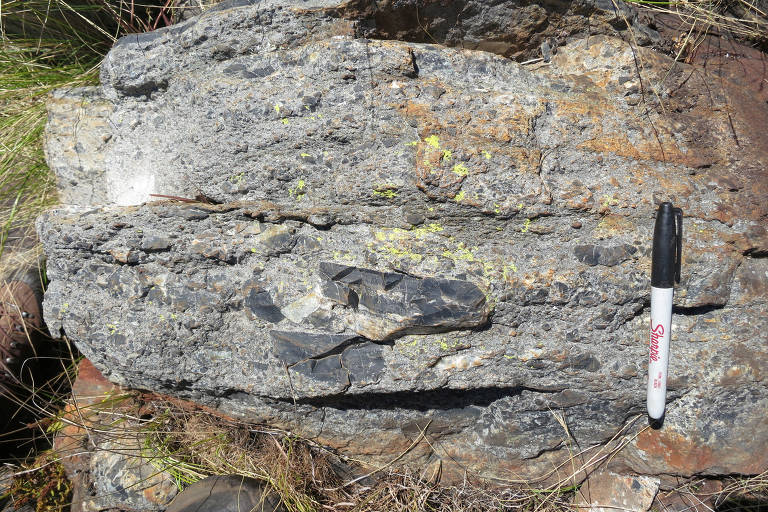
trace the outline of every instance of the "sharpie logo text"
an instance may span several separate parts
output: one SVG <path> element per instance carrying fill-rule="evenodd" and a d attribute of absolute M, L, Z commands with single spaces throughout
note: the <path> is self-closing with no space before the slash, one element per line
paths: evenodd
<path fill-rule="evenodd" d="M 662 324 L 658 324 L 657 326 L 651 329 L 650 342 L 650 360 L 653 362 L 659 362 L 659 340 L 663 337 L 664 333 L 664 328 Z"/>

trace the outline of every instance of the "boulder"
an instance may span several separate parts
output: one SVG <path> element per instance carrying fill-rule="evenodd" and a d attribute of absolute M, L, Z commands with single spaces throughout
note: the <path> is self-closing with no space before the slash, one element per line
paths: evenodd
<path fill-rule="evenodd" d="M 109 134 L 82 148 L 101 169 L 98 187 L 78 180 L 78 196 L 96 199 L 43 214 L 37 228 L 49 259 L 45 314 L 50 331 L 66 335 L 112 382 L 195 401 L 237 418 L 279 426 L 376 466 L 392 462 L 439 469 L 446 482 L 475 476 L 499 483 L 564 481 L 605 463 L 617 472 L 672 475 L 758 473 L 768 468 L 766 305 L 768 186 L 768 135 L 749 120 L 768 119 L 768 105 L 750 102 L 748 93 L 726 80 L 710 82 L 702 70 L 604 36 L 572 42 L 544 65 L 524 66 L 494 54 L 427 44 L 355 38 L 355 28 L 328 2 L 304 3 L 301 8 L 263 1 L 257 5 L 223 6 L 170 28 L 120 39 L 103 63 L 101 90 L 69 91 L 67 99 L 86 94 L 106 117 L 80 119 L 79 135 L 109 127 Z M 667 415 L 661 431 L 648 429 L 644 415 L 649 308 L 650 241 L 657 204 L 671 199 L 685 213 L 682 279 L 676 294 Z M 58 149 L 66 137 L 48 143 L 48 154 L 74 173 L 77 158 Z M 55 101 L 49 118 L 56 122 L 63 101 Z"/>

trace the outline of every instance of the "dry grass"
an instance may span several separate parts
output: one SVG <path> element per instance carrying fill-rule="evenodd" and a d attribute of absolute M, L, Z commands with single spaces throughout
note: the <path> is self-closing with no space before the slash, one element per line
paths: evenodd
<path fill-rule="evenodd" d="M 527 485 L 492 487 L 467 481 L 462 486 L 445 486 L 425 480 L 395 465 L 372 473 L 309 440 L 300 438 L 286 431 L 263 426 L 255 426 L 184 407 L 178 403 L 131 392 L 102 396 L 89 406 L 86 401 L 40 425 L 50 432 L 56 430 L 59 436 L 71 436 L 71 447 L 82 447 L 82 438 L 97 446 L 120 445 L 123 456 L 141 459 L 155 467 L 157 472 L 164 472 L 182 488 L 209 475 L 238 475 L 259 480 L 292 512 L 311 512 L 328 510 L 365 512 L 392 511 L 476 512 L 494 510 L 520 510 L 543 511 L 567 510 L 575 486 L 535 488 Z M 79 451 L 57 453 L 64 461 Z"/>
<path fill-rule="evenodd" d="M 683 25 L 683 30 L 687 29 L 694 33 L 701 33 L 714 32 L 720 35 L 737 36 L 763 45 L 768 39 L 768 14 L 760 6 L 757 0 L 689 0 L 667 1 L 645 0 L 624 0 L 630 3 L 635 4 L 652 11 L 673 15 L 679 18 Z"/>
<path fill-rule="evenodd" d="M 571 501 L 578 487 L 564 481 L 544 488 L 532 483 L 490 487 L 470 478 L 461 485 L 445 486 L 427 480 L 394 465 L 362 478 L 366 471 L 311 441 L 281 430 L 234 421 L 153 396 L 122 392 L 101 397 L 89 406 L 86 402 L 66 415 L 57 415 L 43 425 L 47 431 L 58 431 L 60 435 L 83 435 L 93 444 L 104 446 L 109 439 L 122 446 L 138 446 L 120 451 L 125 456 L 142 459 L 173 478 L 181 488 L 209 475 L 232 474 L 258 479 L 292 512 L 348 511 L 441 512 L 519 511 L 544 512 L 573 510 Z M 767 473 L 759 476 L 727 480 L 716 492 L 707 490 L 701 478 L 681 482 L 677 488 L 665 492 L 655 510 L 680 510 L 669 507 L 675 503 L 698 504 L 693 510 L 740 510 L 749 512 L 763 510 L 768 500 L 768 477 Z M 602 466 L 637 434 L 628 424 L 610 443 L 591 451 L 574 451 L 566 465 L 580 474 Z M 54 457 L 70 457 L 68 453 L 47 454 L 36 462 L 47 475 L 57 471 Z M 28 478 L 31 473 L 27 470 L 21 477 Z M 46 490 L 54 487 L 49 481 Z"/>

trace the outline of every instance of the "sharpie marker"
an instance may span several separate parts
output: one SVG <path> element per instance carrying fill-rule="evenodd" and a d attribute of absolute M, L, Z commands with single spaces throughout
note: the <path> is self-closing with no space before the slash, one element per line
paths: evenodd
<path fill-rule="evenodd" d="M 647 409 L 651 425 L 656 428 L 660 427 L 664 417 L 666 396 L 669 350 L 674 284 L 680 282 L 682 235 L 682 211 L 678 208 L 674 208 L 671 202 L 664 202 L 659 207 L 656 218 L 653 239 L 651 281 L 651 307 L 649 356 L 647 398 Z"/>

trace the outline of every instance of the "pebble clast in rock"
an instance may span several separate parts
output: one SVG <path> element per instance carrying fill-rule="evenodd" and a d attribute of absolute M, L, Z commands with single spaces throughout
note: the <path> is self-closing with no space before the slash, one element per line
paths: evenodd
<path fill-rule="evenodd" d="M 338 392 L 343 392 L 353 383 L 364 385 L 378 380 L 379 376 L 386 370 L 386 364 L 381 354 L 382 346 L 355 335 L 335 334 L 317 334 L 313 333 L 280 331 L 273 330 L 269 333 L 273 339 L 275 352 L 293 376 L 292 383 L 296 399 L 312 395 L 317 396 L 317 390 L 329 386 L 338 386 Z M 303 380 L 296 379 L 303 376 Z"/>
<path fill-rule="evenodd" d="M 487 320 L 486 297 L 476 285 L 467 281 L 431 278 L 418 278 L 399 273 L 384 272 L 329 262 L 320 262 L 319 268 L 324 296 L 346 307 L 343 313 L 355 334 L 312 333 L 296 331 L 271 331 L 275 351 L 287 367 L 292 376 L 292 387 L 300 398 L 310 391 L 316 394 L 318 390 L 336 386 L 336 392 L 344 392 L 353 382 L 363 385 L 376 381 L 387 368 L 380 343 L 410 334 L 427 334 L 454 330 L 482 325 Z"/>
<path fill-rule="evenodd" d="M 467 281 L 432 278 L 420 278 L 398 273 L 389 273 L 325 262 L 319 264 L 319 271 L 324 280 L 322 287 L 323 294 L 336 302 L 352 309 L 352 328 L 360 335 L 373 340 L 389 340 L 409 334 L 426 334 L 480 326 L 487 320 L 486 297 L 476 285 Z"/>

